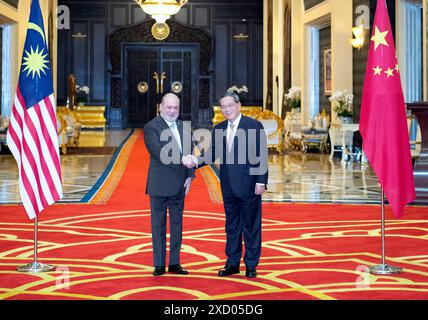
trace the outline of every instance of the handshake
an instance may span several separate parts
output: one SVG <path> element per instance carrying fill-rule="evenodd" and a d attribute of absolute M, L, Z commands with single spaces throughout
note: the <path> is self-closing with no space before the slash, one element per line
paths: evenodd
<path fill-rule="evenodd" d="M 193 155 L 187 155 L 182 157 L 182 164 L 188 168 L 189 169 L 196 167 L 198 164 L 198 159 Z"/>

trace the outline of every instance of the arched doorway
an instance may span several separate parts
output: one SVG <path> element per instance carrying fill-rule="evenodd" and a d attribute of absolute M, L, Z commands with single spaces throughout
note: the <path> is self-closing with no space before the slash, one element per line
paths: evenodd
<path fill-rule="evenodd" d="M 110 74 L 111 94 L 111 107 L 122 109 L 122 123 L 124 127 L 141 127 L 157 114 L 157 106 L 163 94 L 174 91 L 181 99 L 181 120 L 192 121 L 193 126 L 197 126 L 199 108 L 209 103 L 210 86 L 211 78 L 208 72 L 208 67 L 212 53 L 212 42 L 210 37 L 207 33 L 200 29 L 187 26 L 174 21 L 168 21 L 171 30 L 170 35 L 166 40 L 158 41 L 152 37 L 150 30 L 155 20 L 149 20 L 140 24 L 118 30 L 109 35 L 109 52 L 112 69 Z"/>

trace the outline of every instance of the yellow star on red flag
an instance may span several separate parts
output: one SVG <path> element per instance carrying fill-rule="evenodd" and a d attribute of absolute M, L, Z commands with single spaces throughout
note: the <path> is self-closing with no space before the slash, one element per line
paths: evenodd
<path fill-rule="evenodd" d="M 387 78 L 394 76 L 393 75 L 393 73 L 394 69 L 388 68 L 388 70 L 384 72 L 387 74 Z"/>
<path fill-rule="evenodd" d="M 389 46 L 387 41 L 385 39 L 389 31 L 380 32 L 379 28 L 376 25 L 375 28 L 375 33 L 370 40 L 375 42 L 375 46 L 374 50 L 376 51 L 379 46 L 382 45 Z"/>
<path fill-rule="evenodd" d="M 373 68 L 374 74 L 375 75 L 379 75 L 379 76 L 381 75 L 381 71 L 384 70 L 378 66 L 375 67 L 377 68 Z"/>

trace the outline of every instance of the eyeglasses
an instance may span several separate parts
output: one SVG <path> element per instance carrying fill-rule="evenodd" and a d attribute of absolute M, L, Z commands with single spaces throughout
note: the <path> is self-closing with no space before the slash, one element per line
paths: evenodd
<path fill-rule="evenodd" d="M 234 104 L 222 105 L 219 107 L 223 110 L 232 109 L 237 106 L 237 103 L 232 103 Z"/>

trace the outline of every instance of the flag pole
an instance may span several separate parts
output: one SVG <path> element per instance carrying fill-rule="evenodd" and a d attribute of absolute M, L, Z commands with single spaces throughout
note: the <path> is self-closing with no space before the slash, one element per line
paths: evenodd
<path fill-rule="evenodd" d="M 381 246 L 382 255 L 381 260 L 381 264 L 370 266 L 369 270 L 371 274 L 382 275 L 399 274 L 403 272 L 402 268 L 391 266 L 385 263 L 385 200 L 384 189 L 382 186 L 381 191 Z"/>
<path fill-rule="evenodd" d="M 34 273 L 45 272 L 52 271 L 55 267 L 51 265 L 39 263 L 37 260 L 37 256 L 38 254 L 37 250 L 38 244 L 38 216 L 36 215 L 34 222 L 34 260 L 33 262 L 23 266 L 17 267 L 17 271 L 21 272 Z"/>

